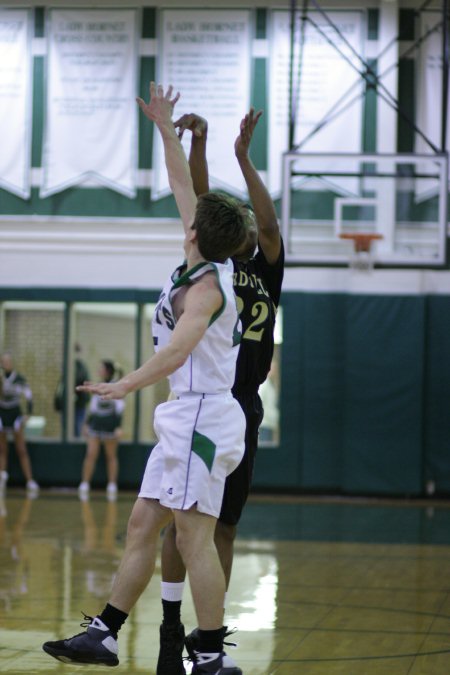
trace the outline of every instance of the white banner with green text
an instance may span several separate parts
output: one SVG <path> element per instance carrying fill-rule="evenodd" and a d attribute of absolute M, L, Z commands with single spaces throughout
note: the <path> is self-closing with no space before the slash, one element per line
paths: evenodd
<path fill-rule="evenodd" d="M 43 179 L 40 195 L 45 197 L 75 185 L 91 184 L 104 186 L 130 197 L 135 197 L 137 158 L 137 106 L 135 100 L 137 88 L 137 10 L 102 10 L 90 9 L 68 10 L 51 9 L 49 15 L 46 114 L 43 160 Z"/>
<path fill-rule="evenodd" d="M 31 53 L 30 46 L 31 42 L 29 12 L 24 9 L 8 9 L 0 8 L 0 119 L 1 139 L 0 148 L 0 187 L 24 199 L 30 198 L 31 123 Z"/>
<path fill-rule="evenodd" d="M 211 188 L 219 188 L 240 196 L 245 194 L 245 185 L 234 155 L 234 142 L 239 132 L 240 121 L 249 109 L 251 48 L 250 12 L 245 10 L 166 10 L 161 13 L 160 40 L 158 52 L 158 81 L 165 85 L 171 84 L 182 94 L 174 112 L 174 120 L 186 113 L 195 112 L 208 120 L 208 162 Z M 158 199 L 169 192 L 162 145 L 159 134 L 155 134 L 153 158 L 154 179 L 151 194 L 151 199 Z M 191 133 L 185 133 L 183 143 L 188 153 L 191 137 Z"/>

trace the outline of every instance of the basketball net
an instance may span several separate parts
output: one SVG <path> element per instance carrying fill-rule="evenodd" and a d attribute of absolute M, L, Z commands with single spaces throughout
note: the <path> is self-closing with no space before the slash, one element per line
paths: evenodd
<path fill-rule="evenodd" d="M 374 266 L 374 260 L 372 246 L 372 242 L 383 238 L 382 234 L 376 233 L 346 232 L 348 233 L 340 233 L 339 235 L 341 239 L 349 240 L 353 242 L 353 252 L 349 259 L 349 267 L 351 270 L 363 272 L 370 272 Z"/>

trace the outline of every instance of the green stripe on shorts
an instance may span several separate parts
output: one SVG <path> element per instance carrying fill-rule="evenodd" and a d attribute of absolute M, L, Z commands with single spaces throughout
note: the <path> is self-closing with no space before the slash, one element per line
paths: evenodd
<path fill-rule="evenodd" d="M 194 431 L 192 442 L 192 451 L 198 455 L 204 462 L 210 473 L 213 463 L 216 449 L 216 445 L 207 437 L 203 435 L 196 431 Z"/>

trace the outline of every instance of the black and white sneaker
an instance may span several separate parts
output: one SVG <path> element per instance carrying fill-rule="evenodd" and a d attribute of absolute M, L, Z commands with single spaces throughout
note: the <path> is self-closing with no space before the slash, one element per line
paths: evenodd
<path fill-rule="evenodd" d="M 218 654 L 214 654 L 200 653 L 194 650 L 193 657 L 193 661 L 194 665 L 192 671 L 192 675 L 243 675 L 243 672 L 225 652 Z"/>
<path fill-rule="evenodd" d="M 44 651 L 55 658 L 66 663 L 92 664 L 110 666 L 115 666 L 119 665 L 117 640 L 113 635 L 109 628 L 101 621 L 99 617 L 93 618 L 85 615 L 86 622 L 81 623 L 81 627 L 86 627 L 86 631 L 64 640 L 54 641 L 50 641 L 43 644 Z"/>
<path fill-rule="evenodd" d="M 185 635 L 184 627 L 182 623 L 173 626 L 162 623 L 160 627 L 160 648 L 157 665 L 156 675 L 185 675 L 186 673 L 183 663 L 183 654 Z"/>
<path fill-rule="evenodd" d="M 194 651 L 198 649 L 199 637 L 198 632 L 198 628 L 194 628 L 185 638 L 185 646 L 191 661 L 193 660 Z M 236 627 L 229 630 L 227 626 L 223 626 L 223 645 L 226 646 L 237 647 L 237 643 L 228 641 L 225 639 L 231 636 L 236 632 Z"/>
<path fill-rule="evenodd" d="M 242 675 L 242 671 L 226 653 L 222 652 L 214 655 L 206 653 L 202 653 L 198 652 L 199 642 L 198 627 L 185 637 L 185 645 L 189 655 L 189 658 L 193 663 L 192 675 Z M 229 630 L 225 625 L 223 628 L 223 637 L 226 638 L 234 633 L 235 629 Z M 224 642 L 224 644 L 235 647 L 237 645 L 233 642 Z"/>

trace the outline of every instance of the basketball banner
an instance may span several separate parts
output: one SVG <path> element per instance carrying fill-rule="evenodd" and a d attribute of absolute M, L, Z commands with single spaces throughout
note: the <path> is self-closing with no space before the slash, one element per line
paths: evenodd
<path fill-rule="evenodd" d="M 135 100 L 137 88 L 137 10 L 98 10 L 90 9 L 68 10 L 51 9 L 49 15 L 46 114 L 43 160 L 43 181 L 40 194 L 45 197 L 86 181 L 108 187 L 129 197 L 135 197 L 137 157 L 137 108 Z"/>
<path fill-rule="evenodd" d="M 362 14 L 357 11 L 327 11 L 327 18 L 338 28 L 339 33 L 318 12 L 310 11 L 311 20 L 303 25 L 299 12 L 296 17 L 295 42 L 293 58 L 295 101 L 295 126 L 294 145 L 304 142 L 303 151 L 310 153 L 356 153 L 361 152 L 363 100 L 361 94 L 365 84 L 356 69 L 361 70 L 362 66 L 356 54 L 362 54 Z M 269 170 L 268 179 L 270 192 L 276 197 L 281 193 L 282 154 L 289 149 L 289 110 L 291 39 L 290 14 L 287 10 L 273 11 L 270 44 L 269 97 L 271 104 L 269 112 Z M 336 110 L 347 108 L 307 140 L 305 139 L 340 100 Z M 344 192 L 355 191 L 354 179 L 344 178 L 333 178 L 333 186 Z M 327 168 L 322 163 L 316 167 L 301 167 L 305 169 L 319 171 Z M 339 170 L 338 160 L 327 166 L 335 171 Z"/>
<path fill-rule="evenodd" d="M 158 82 L 174 85 L 174 90 L 181 92 L 181 97 L 175 108 L 174 119 L 186 113 L 197 113 L 208 120 L 208 157 L 211 188 L 220 188 L 239 195 L 245 194 L 245 183 L 241 175 L 234 153 L 234 142 L 239 132 L 240 121 L 249 108 L 251 48 L 250 21 L 250 12 L 237 10 L 166 10 L 161 12 L 160 41 L 158 51 Z M 159 134 L 155 134 L 153 158 L 154 180 L 151 193 L 151 199 L 158 199 L 169 192 L 163 149 Z M 187 153 L 190 145 L 191 132 L 184 134 L 183 143 Z"/>
<path fill-rule="evenodd" d="M 24 199 L 30 198 L 31 133 L 31 89 L 30 84 L 31 62 L 29 12 L 23 9 L 0 9 L 0 118 L 1 140 L 0 165 L 0 187 Z"/>

